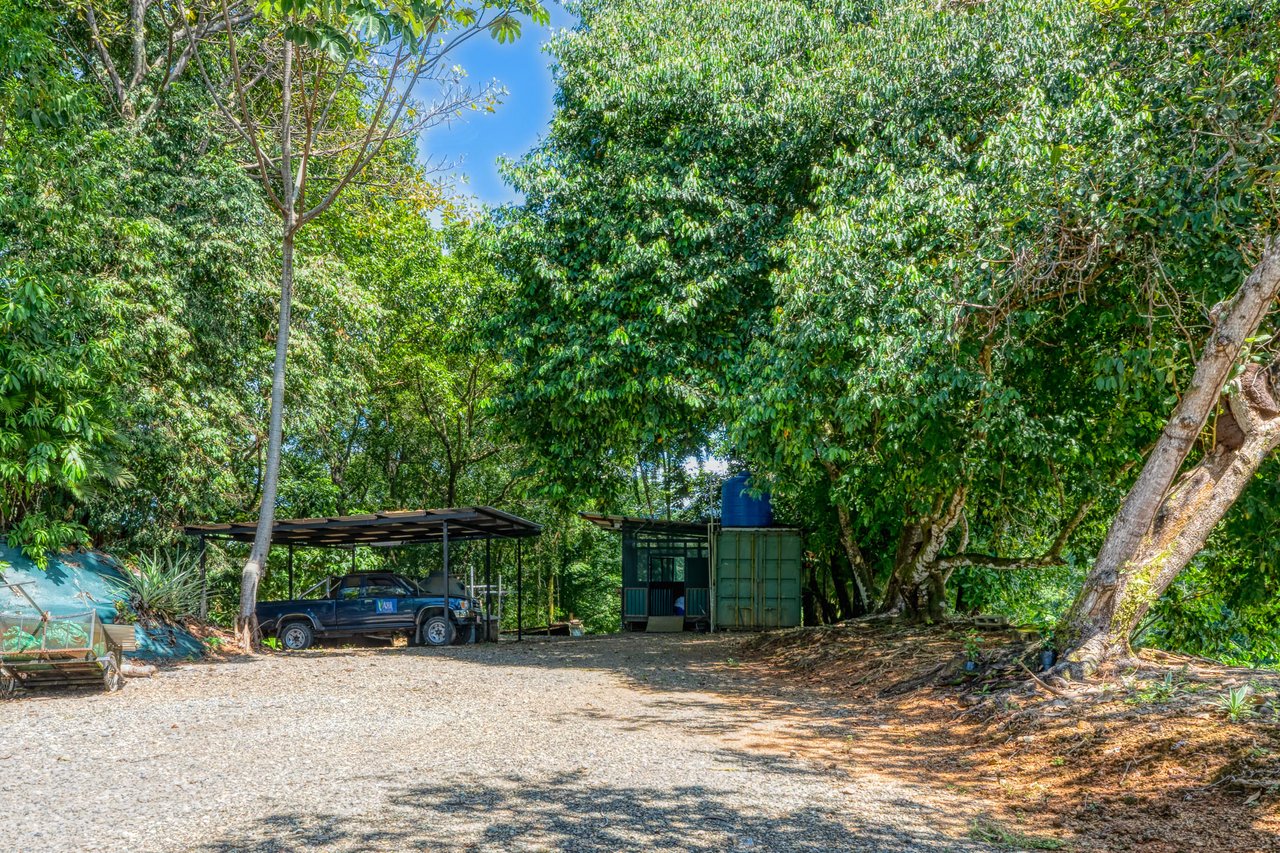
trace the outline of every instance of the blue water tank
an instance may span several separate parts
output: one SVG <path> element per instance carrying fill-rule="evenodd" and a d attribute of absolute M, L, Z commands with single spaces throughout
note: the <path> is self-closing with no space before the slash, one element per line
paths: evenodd
<path fill-rule="evenodd" d="M 722 487 L 722 511 L 721 524 L 725 527 L 768 527 L 773 525 L 773 513 L 769 493 L 763 493 L 758 497 L 753 497 L 748 490 L 750 486 L 750 475 L 744 472 L 734 476 L 725 481 Z"/>

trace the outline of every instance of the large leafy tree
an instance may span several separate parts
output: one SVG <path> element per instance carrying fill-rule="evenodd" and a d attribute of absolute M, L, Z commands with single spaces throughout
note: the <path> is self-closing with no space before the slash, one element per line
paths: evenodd
<path fill-rule="evenodd" d="M 961 565 L 1030 569 L 1056 564 L 1105 480 L 1126 463 L 1124 450 L 1143 429 L 1142 408 L 1153 392 L 1136 384 L 1123 396 L 1093 383 L 1100 355 L 1124 347 L 1142 318 L 1121 290 L 1097 311 L 1081 307 L 1078 295 L 1100 289 L 1100 269 L 1117 261 L 1107 244 L 1109 223 L 1098 197 L 1080 191 L 1091 182 L 1108 183 L 1110 164 L 1099 156 L 1113 147 L 1127 125 L 1105 97 L 1105 54 L 1093 47 L 1099 24 L 1087 5 L 989 4 L 971 14 L 888 3 L 873 23 L 846 35 L 851 62 L 838 71 L 848 100 L 841 137 L 851 140 L 818 169 L 821 184 L 780 251 L 788 262 L 777 278 L 779 300 L 770 335 L 758 337 L 740 376 L 741 404 L 733 427 L 741 445 L 783 490 L 821 478 L 831 481 L 844 548 L 866 605 L 943 615 L 946 579 Z M 1034 507 L 1035 522 L 1015 517 Z"/>
<path fill-rule="evenodd" d="M 892 2 L 787 10 L 786 38 L 771 29 L 770 11 L 717 9 L 715 21 L 678 2 L 590 7 L 581 31 L 559 42 L 559 111 L 550 138 L 511 172 L 527 203 L 506 213 L 509 265 L 522 289 L 507 316 L 518 381 L 507 402 L 514 420 L 565 492 L 666 446 L 698 444 L 726 425 L 734 451 L 819 527 L 834 527 L 861 604 L 942 615 L 951 576 L 988 584 L 993 572 L 1044 572 L 1049 584 L 1067 579 L 1060 567 L 1084 564 L 1118 489 L 1158 439 L 1169 407 L 1185 396 L 1200 351 L 1195 337 L 1257 260 L 1273 218 L 1274 9 L 1216 0 L 1170 8 L 1154 4 L 1008 3 L 937 7 Z M 766 70 L 758 66 L 761 33 L 775 49 Z M 735 122 L 745 106 L 771 123 Z M 1175 465 L 1190 451 L 1198 430 L 1194 422 Z"/>
<path fill-rule="evenodd" d="M 519 282 L 500 325 L 500 344 L 510 353 L 517 376 L 502 404 L 511 430 L 547 465 L 549 491 L 562 497 L 621 490 L 639 462 L 654 464 L 695 452 L 722 423 L 733 392 L 726 382 L 773 301 L 768 273 L 776 264 L 769 251 L 810 193 L 813 157 L 828 148 L 835 116 L 823 93 L 826 66 L 836 60 L 833 19 L 803 2 L 754 3 L 629 0 L 583 6 L 581 26 L 553 41 L 557 72 L 557 110 L 545 141 L 508 171 L 526 203 L 500 213 L 502 266 Z"/>
<path fill-rule="evenodd" d="M 126 119 L 84 63 L 93 53 L 82 20 L 61 4 L 21 4 L 0 9 L 12 38 L 0 52 L 5 73 L 5 133 L 0 150 L 0 228 L 4 233 L 0 264 L 7 313 L 0 359 L 5 364 L 4 525 L 11 540 L 41 559 L 45 551 L 76 542 L 152 536 L 184 513 L 216 510 L 235 436 L 245 428 L 238 384 L 263 329 L 255 327 L 253 306 L 261 294 L 266 213 L 251 185 L 197 117 L 204 98 L 190 88 L 169 87 L 168 110 L 148 111 L 147 133 L 138 132 L 137 117 Z"/>
<path fill-rule="evenodd" d="M 1116 515 L 1082 589 L 1063 625 L 1069 647 L 1068 669 L 1090 671 L 1098 662 L 1128 653 L 1130 637 L 1156 601 L 1198 553 L 1280 443 L 1275 359 L 1266 349 L 1275 323 L 1270 315 L 1280 288 L 1280 246 L 1275 165 L 1280 149 L 1275 123 L 1280 113 L 1280 81 L 1274 73 L 1280 58 L 1280 34 L 1274 26 L 1280 5 L 1220 1 L 1115 11 L 1107 20 L 1118 90 L 1139 114 L 1144 166 L 1129 184 L 1123 221 L 1136 235 L 1149 236 L 1150 249 L 1141 260 L 1173 279 L 1175 292 L 1191 299 L 1202 297 L 1203 314 L 1187 323 L 1205 343 L 1190 338 L 1184 352 L 1188 363 L 1177 400 L 1139 474 Z"/>

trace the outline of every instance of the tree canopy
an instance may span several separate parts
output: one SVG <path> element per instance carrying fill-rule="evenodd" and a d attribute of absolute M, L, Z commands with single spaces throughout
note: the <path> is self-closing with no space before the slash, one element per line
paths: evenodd
<path fill-rule="evenodd" d="M 504 213 L 504 265 L 524 288 L 504 321 L 519 384 L 503 401 L 515 429 L 539 454 L 560 493 L 592 492 L 591 476 L 722 439 L 717 452 L 744 461 L 846 565 L 867 606 L 941 612 L 1024 596 L 1046 611 L 1065 607 L 1125 487 L 1190 378 L 1213 307 L 1236 291 L 1274 225 L 1275 10 L 1237 1 L 1184 4 L 1018 3 L 929 6 L 893 2 L 755 7 L 653 1 L 589 5 L 580 31 L 557 40 L 558 110 L 549 136 L 510 171 L 527 202 Z"/>

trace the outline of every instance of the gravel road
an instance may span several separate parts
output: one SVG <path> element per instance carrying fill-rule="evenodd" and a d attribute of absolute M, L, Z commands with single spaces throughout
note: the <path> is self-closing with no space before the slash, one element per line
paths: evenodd
<path fill-rule="evenodd" d="M 957 797 L 895 778 L 889 758 L 872 769 L 835 761 L 843 743 L 874 733 L 874 713 L 784 691 L 735 664 L 736 638 L 684 635 L 633 635 L 438 649 L 329 649 L 167 669 L 155 678 L 132 680 L 121 694 L 44 693 L 0 703 L 0 841 L 4 848 L 21 851 L 102 850 L 186 851 L 419 850 L 981 850 L 965 836 L 973 808 Z"/>

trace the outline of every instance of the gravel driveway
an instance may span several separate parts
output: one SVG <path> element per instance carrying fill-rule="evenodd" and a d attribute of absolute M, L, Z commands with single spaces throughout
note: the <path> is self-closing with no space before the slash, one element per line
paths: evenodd
<path fill-rule="evenodd" d="M 17 840 L 16 850 L 292 851 L 320 850 L 979 850 L 965 835 L 971 810 L 962 800 L 870 769 L 835 764 L 841 744 L 876 727 L 870 712 L 780 690 L 734 665 L 735 638 L 668 635 L 632 635 L 439 649 L 330 649 L 168 669 L 152 680 L 132 680 L 119 695 L 43 693 L 0 704 L 0 839 Z"/>

